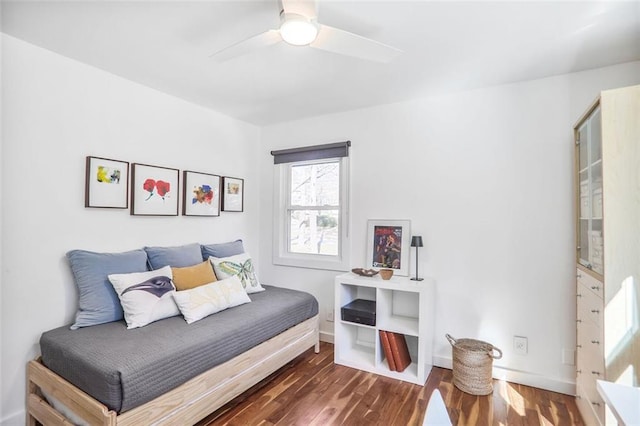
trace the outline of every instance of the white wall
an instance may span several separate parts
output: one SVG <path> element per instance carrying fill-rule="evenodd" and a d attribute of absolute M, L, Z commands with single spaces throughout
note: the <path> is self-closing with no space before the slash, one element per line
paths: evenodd
<path fill-rule="evenodd" d="M 2 192 L 2 185 L 0 182 L 0 383 L 3 383 L 2 364 L 2 351 L 3 345 L 1 328 L 2 330 L 2 290 L 3 286 L 2 284 L 3 266 L 2 262 L 3 256 L 3 247 L 4 243 L 3 232 L 3 215 Z M 3 73 L 2 75 L 3 54 L 2 43 L 0 43 L 0 178 L 4 180 L 2 172 L 4 159 L 2 149 L 4 145 L 3 138 L 2 112 L 3 96 Z M 0 424 L 2 419 L 3 407 L 3 398 L 0 397 Z M 0 15 L 2 12 L 2 5 L 0 2 Z"/>
<path fill-rule="evenodd" d="M 3 216 L 2 301 L 1 310 L 2 366 L 0 424 L 24 424 L 25 363 L 36 355 L 38 339 L 43 331 L 71 323 L 77 301 L 77 293 L 64 255 L 68 250 L 79 248 L 97 251 L 123 251 L 149 245 L 176 245 L 194 242 L 222 242 L 237 238 L 244 238 L 249 251 L 258 254 L 257 149 L 260 134 L 258 128 L 131 82 L 7 36 L 3 34 L 3 112 L 2 203 Z M 97 156 L 245 178 L 245 213 L 223 213 L 219 218 L 177 217 L 132 217 L 127 210 L 84 209 L 84 165 L 87 154 Z"/>
<path fill-rule="evenodd" d="M 260 176 L 261 278 L 266 282 L 309 291 L 319 299 L 323 316 L 321 331 L 332 334 L 332 324 L 323 320 L 326 310 L 332 308 L 334 272 L 275 266 L 271 263 L 272 245 L 273 165 L 269 150 L 347 140 L 351 140 L 351 193 L 352 267 L 364 265 L 367 219 L 411 219 L 413 234 L 424 237 L 425 247 L 421 252 L 420 271 L 437 279 L 435 362 L 442 366 L 450 365 L 451 349 L 443 335 L 483 339 L 504 350 L 504 358 L 496 363 L 498 375 L 517 381 L 566 392 L 573 392 L 574 366 L 562 365 L 562 350 L 575 348 L 575 280 L 573 210 L 573 160 L 572 125 L 602 89 L 637 84 L 640 80 L 640 61 L 598 70 L 313 118 L 263 128 Z M 529 353 L 525 356 L 512 353 L 513 335 L 528 336 Z"/>

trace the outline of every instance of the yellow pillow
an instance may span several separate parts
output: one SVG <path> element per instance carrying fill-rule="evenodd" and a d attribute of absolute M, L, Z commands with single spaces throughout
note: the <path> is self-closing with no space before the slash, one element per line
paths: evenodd
<path fill-rule="evenodd" d="M 217 279 L 210 262 L 208 261 L 201 262 L 203 263 L 188 267 L 172 267 L 173 281 L 177 290 L 179 291 L 191 289 L 202 285 L 217 281 Z"/>

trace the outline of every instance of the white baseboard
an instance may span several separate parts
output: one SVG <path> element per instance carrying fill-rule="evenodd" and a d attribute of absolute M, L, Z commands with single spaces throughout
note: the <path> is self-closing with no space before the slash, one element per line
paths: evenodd
<path fill-rule="evenodd" d="M 26 411 L 22 410 L 0 419 L 0 426 L 23 426 L 25 423 L 25 412 Z"/>
<path fill-rule="evenodd" d="M 506 368 L 493 366 L 492 374 L 493 378 L 534 387 L 568 395 L 576 395 L 576 386 L 575 382 L 571 382 L 539 375 L 523 371 L 513 370 Z M 452 357 L 433 356 L 433 360 L 434 366 L 450 369 L 452 369 Z"/>
<path fill-rule="evenodd" d="M 332 333 L 320 331 L 320 333 L 319 340 L 325 342 L 334 344 L 334 334 Z"/>

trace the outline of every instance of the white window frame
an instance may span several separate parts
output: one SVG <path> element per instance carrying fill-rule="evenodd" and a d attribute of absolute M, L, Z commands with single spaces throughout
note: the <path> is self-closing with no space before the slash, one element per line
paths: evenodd
<path fill-rule="evenodd" d="M 274 166 L 274 203 L 273 264 L 278 265 L 317 269 L 341 271 L 348 271 L 350 263 L 349 214 L 349 157 L 340 157 L 278 164 Z M 289 251 L 290 230 L 288 225 L 288 217 L 290 208 L 291 167 L 304 165 L 317 164 L 336 161 L 340 162 L 339 215 L 338 231 L 339 235 L 339 255 L 310 254 L 306 253 L 293 253 Z"/>

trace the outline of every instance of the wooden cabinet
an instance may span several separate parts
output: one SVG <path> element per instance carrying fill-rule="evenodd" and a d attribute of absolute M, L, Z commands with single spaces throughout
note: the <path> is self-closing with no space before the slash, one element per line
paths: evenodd
<path fill-rule="evenodd" d="M 577 337 L 576 368 L 577 404 L 587 425 L 613 424 L 602 399 L 596 390 L 596 380 L 600 379 L 637 387 L 640 381 L 640 336 L 639 330 L 640 284 L 640 85 L 603 92 L 574 128 L 576 147 L 576 248 L 577 280 L 576 287 Z"/>
<path fill-rule="evenodd" d="M 405 277 L 393 277 L 389 280 L 382 280 L 379 276 L 369 277 L 361 277 L 351 273 L 339 275 L 335 279 L 335 363 L 417 384 L 424 385 L 432 367 L 432 355 L 434 312 L 434 298 L 435 282 L 427 277 L 424 281 L 412 281 Z M 402 372 L 390 371 L 379 336 L 379 329 L 404 334 L 412 361 L 410 366 Z M 376 301 L 376 324 L 372 326 L 341 320 L 341 308 L 357 299 Z"/>
<path fill-rule="evenodd" d="M 604 424 L 604 403 L 598 394 L 596 388 L 596 380 L 605 378 L 604 351 L 604 334 L 603 321 L 604 309 L 602 293 L 602 282 L 578 268 L 577 273 L 577 335 L 576 382 L 578 401 L 578 406 L 584 419 L 587 424 Z"/>

